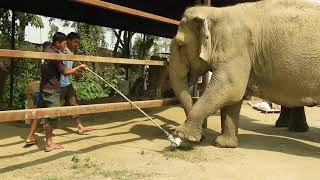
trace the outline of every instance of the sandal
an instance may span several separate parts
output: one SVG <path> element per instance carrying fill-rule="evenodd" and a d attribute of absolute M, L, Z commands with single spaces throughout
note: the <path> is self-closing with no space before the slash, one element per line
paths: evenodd
<path fill-rule="evenodd" d="M 25 140 L 25 144 L 29 146 L 31 146 L 37 144 L 37 141 L 35 140 Z"/>

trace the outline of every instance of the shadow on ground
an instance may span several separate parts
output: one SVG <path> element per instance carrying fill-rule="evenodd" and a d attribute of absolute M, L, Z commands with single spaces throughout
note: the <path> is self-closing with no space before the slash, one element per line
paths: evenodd
<path fill-rule="evenodd" d="M 262 124 L 257 120 L 244 116 L 240 116 L 240 128 L 249 131 L 254 132 L 258 134 L 239 134 L 240 144 L 239 148 L 246 149 L 263 150 L 268 151 L 279 152 L 292 155 L 308 157 L 320 158 L 320 148 L 303 142 L 301 140 L 309 141 L 315 143 L 320 143 L 320 133 L 319 128 L 310 128 L 310 132 L 302 133 L 289 132 L 286 128 L 275 128 L 270 125 Z M 99 137 L 113 136 L 130 133 L 138 135 L 140 137 L 124 139 L 126 140 L 110 142 L 96 141 L 100 143 L 80 150 L 72 151 L 63 150 L 51 156 L 24 163 L 13 165 L 0 169 L 0 174 L 18 169 L 37 165 L 75 154 L 91 152 L 92 151 L 114 145 L 127 143 L 137 141 L 142 139 L 146 139 L 151 141 L 157 139 L 166 139 L 165 135 L 155 125 L 136 124 L 127 132 L 111 133 L 106 135 L 98 136 L 93 135 L 79 136 L 79 138 L 67 140 L 61 143 L 61 145 L 86 140 L 90 140 L 97 141 L 93 139 Z M 83 116 L 83 121 L 86 126 L 94 126 L 107 123 L 121 122 L 121 124 L 105 128 L 98 129 L 94 129 L 94 131 L 105 131 L 112 132 L 112 129 L 134 123 L 148 121 L 150 121 L 139 112 L 134 110 L 129 111 L 113 112 L 94 114 Z M 169 119 L 158 114 L 157 113 L 164 111 L 173 106 L 169 107 L 165 107 L 148 109 L 144 110 L 153 117 L 163 122 L 162 127 L 167 130 L 169 129 L 169 125 L 178 125 L 178 123 L 172 119 Z M 199 144 L 202 146 L 211 146 L 212 140 L 220 133 L 210 129 L 205 130 L 206 139 Z M 29 128 L 15 128 L 15 131 L 9 131 L 5 134 L 1 133 L 0 138 L 7 138 L 21 134 L 21 138 L 24 138 L 25 133 Z M 42 148 L 21 153 L 4 156 L 0 156 L 0 159 L 8 158 L 12 158 L 42 151 Z M 59 134 L 60 137 L 74 132 L 68 128 L 74 126 L 74 122 L 70 120 L 63 121 L 62 126 L 67 128 L 65 133 L 63 134 Z M 18 123 L 5 123 L 0 125 L 4 128 L 12 128 L 22 126 Z M 23 142 L 20 141 L 7 144 L 1 144 L 0 147 L 4 147 L 18 144 Z M 131 120 L 135 118 L 144 118 L 140 120 Z M 125 112 L 126 116 L 123 115 Z"/>

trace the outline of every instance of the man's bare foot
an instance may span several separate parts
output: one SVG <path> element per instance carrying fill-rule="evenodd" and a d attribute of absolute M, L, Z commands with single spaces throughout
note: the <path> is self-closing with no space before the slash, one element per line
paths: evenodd
<path fill-rule="evenodd" d="M 91 131 L 91 129 L 83 127 L 80 128 L 79 126 L 78 130 L 78 134 L 85 134 L 83 133 Z"/>
<path fill-rule="evenodd" d="M 45 150 L 45 152 L 49 152 L 55 150 L 63 149 L 63 146 L 62 146 L 58 144 L 53 143 L 49 145 L 46 145 Z"/>

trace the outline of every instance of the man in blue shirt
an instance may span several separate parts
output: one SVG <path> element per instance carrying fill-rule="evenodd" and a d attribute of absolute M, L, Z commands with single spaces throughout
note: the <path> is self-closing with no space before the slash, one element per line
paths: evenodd
<path fill-rule="evenodd" d="M 77 106 L 78 105 L 76 97 L 76 92 L 72 84 L 72 76 L 64 76 L 62 73 L 60 78 L 61 92 L 61 105 Z M 73 51 L 77 48 L 79 41 L 80 38 L 78 34 L 74 32 L 72 32 L 67 35 L 67 46 L 62 53 L 74 55 Z M 76 131 L 80 134 L 82 134 L 88 131 L 89 131 L 89 129 L 84 127 L 81 122 L 78 115 L 73 115 L 71 118 L 75 120 L 76 124 L 78 130 Z M 72 69 L 73 65 L 73 61 L 63 61 L 63 63 L 68 69 Z M 76 72 L 71 75 L 79 76 Z"/>

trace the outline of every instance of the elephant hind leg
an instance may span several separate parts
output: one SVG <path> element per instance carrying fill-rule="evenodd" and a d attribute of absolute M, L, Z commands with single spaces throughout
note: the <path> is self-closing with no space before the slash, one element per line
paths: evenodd
<path fill-rule="evenodd" d="M 288 127 L 290 115 L 291 109 L 283 106 L 281 106 L 281 110 L 280 115 L 278 119 L 275 124 L 275 127 Z"/>
<path fill-rule="evenodd" d="M 306 121 L 305 110 L 304 112 L 304 107 L 301 107 L 289 108 L 281 106 L 281 112 L 278 120 L 277 121 L 275 125 L 277 127 L 288 127 L 289 131 L 301 132 L 305 132 L 308 131 L 309 127 Z"/>
<path fill-rule="evenodd" d="M 238 147 L 238 140 L 237 136 L 238 128 L 238 124 L 241 106 L 242 105 L 242 101 L 241 101 L 237 103 L 226 107 L 221 110 L 222 130 L 222 134 L 220 135 L 214 140 L 213 145 L 217 146 L 218 147 L 231 148 Z"/>
<path fill-rule="evenodd" d="M 221 121 L 221 134 L 225 133 L 224 132 L 224 129 L 226 117 L 226 108 L 222 108 L 220 111 Z"/>
<path fill-rule="evenodd" d="M 309 127 L 306 121 L 305 110 L 304 112 L 304 107 L 295 107 L 297 108 L 292 108 L 290 114 L 290 118 L 288 126 L 289 131 L 300 132 L 304 132 L 308 131 Z"/>

